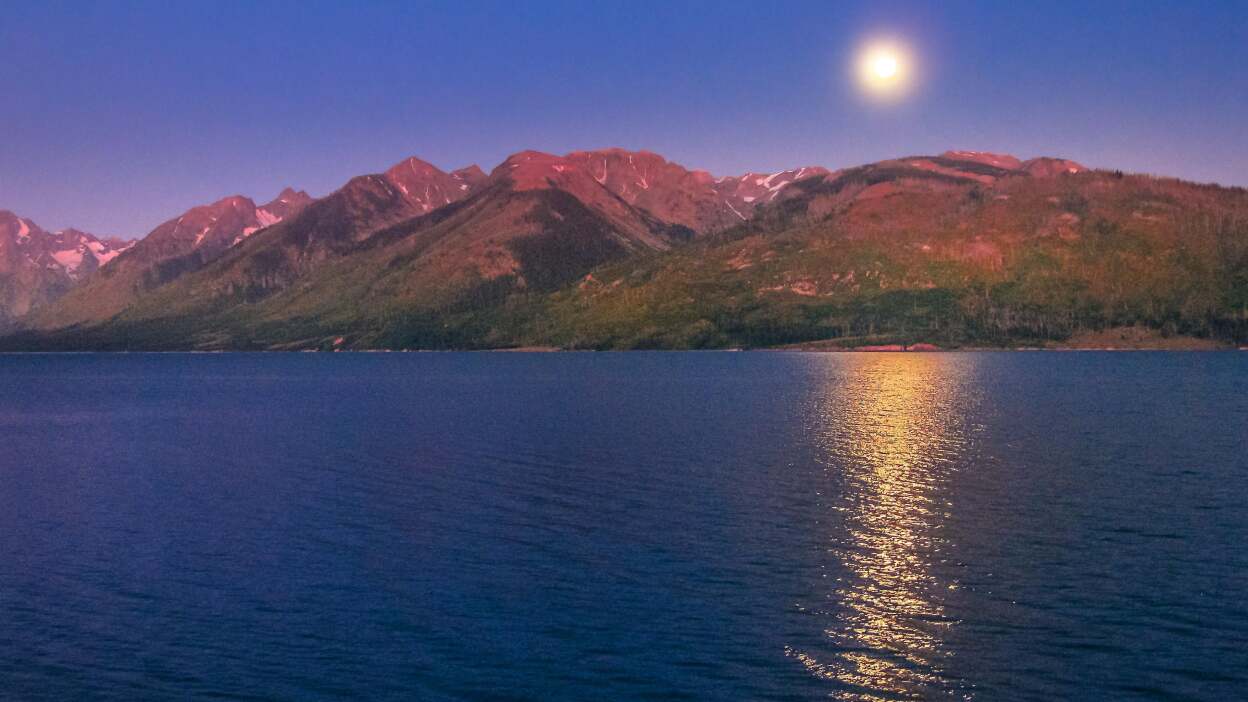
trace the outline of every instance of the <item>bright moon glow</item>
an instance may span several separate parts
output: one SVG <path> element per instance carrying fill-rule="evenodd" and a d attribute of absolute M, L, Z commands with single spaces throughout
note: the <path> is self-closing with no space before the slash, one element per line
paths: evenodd
<path fill-rule="evenodd" d="M 890 55 L 879 55 L 873 61 L 873 69 L 877 77 L 884 79 L 892 78 L 897 73 L 897 61 L 895 57 Z"/>
<path fill-rule="evenodd" d="M 912 60 L 909 53 L 904 46 L 897 42 L 889 40 L 876 40 L 867 43 L 860 48 L 857 54 L 856 65 L 857 82 L 866 94 L 874 99 L 893 100 L 899 98 L 906 93 L 914 73 Z"/>

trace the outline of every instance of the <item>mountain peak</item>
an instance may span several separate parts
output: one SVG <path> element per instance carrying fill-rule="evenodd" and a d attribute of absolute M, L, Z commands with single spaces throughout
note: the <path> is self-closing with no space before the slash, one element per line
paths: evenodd
<path fill-rule="evenodd" d="M 269 226 L 289 217 L 294 214 L 313 201 L 312 197 L 302 190 L 297 191 L 290 187 L 285 187 L 275 199 L 257 208 L 256 213 L 257 224 L 262 227 Z"/>
<path fill-rule="evenodd" d="M 443 171 L 432 164 L 415 156 L 411 156 L 399 162 L 386 171 L 385 175 L 390 179 L 427 178 L 438 174 L 445 175 Z"/>
<path fill-rule="evenodd" d="M 29 238 L 32 229 L 30 221 L 22 218 L 13 212 L 8 210 L 0 210 L 0 231 L 4 231 L 16 241 L 20 242 Z"/>
<path fill-rule="evenodd" d="M 483 172 L 478 177 L 471 167 L 449 174 L 423 160 L 413 156 L 397 164 L 386 171 L 383 177 L 402 194 L 403 198 L 420 213 L 428 212 L 467 196 L 476 184 L 484 180 Z"/>
<path fill-rule="evenodd" d="M 0 294 L 0 320 L 17 313 L 21 314 L 36 306 L 55 300 L 80 279 L 113 260 L 128 246 L 69 227 L 51 234 L 32 221 L 4 209 L 0 214 L 0 289 L 4 283 L 19 280 L 25 281 L 24 285 Z"/>
<path fill-rule="evenodd" d="M 193 208 L 189 212 L 197 212 L 207 213 L 211 215 L 219 214 L 226 210 L 239 210 L 243 209 L 254 208 L 255 204 L 252 199 L 242 195 L 234 194 L 220 199 L 211 203 Z"/>
<path fill-rule="evenodd" d="M 452 172 L 451 176 L 456 179 L 467 185 L 471 188 L 485 181 L 488 177 L 486 173 L 476 164 L 458 169 Z"/>
<path fill-rule="evenodd" d="M 712 187 L 725 199 L 735 216 L 741 220 L 747 219 L 758 206 L 774 201 L 787 186 L 799 180 L 829 174 L 829 169 L 816 166 L 810 166 L 770 173 L 758 173 L 750 172 L 740 176 L 728 176 L 713 180 Z"/>
<path fill-rule="evenodd" d="M 630 158 L 655 161 L 654 160 L 666 163 L 667 159 L 655 152 L 643 149 L 631 150 L 619 147 L 604 147 L 606 148 L 572 151 L 565 156 L 570 159 L 578 159 L 595 156 L 622 159 Z"/>
<path fill-rule="evenodd" d="M 1011 155 L 979 151 L 958 150 L 944 152 L 941 157 L 953 160 L 974 162 L 1007 170 L 1019 170 L 1022 166 L 1020 159 Z"/>
<path fill-rule="evenodd" d="M 1049 157 L 1036 157 L 1023 162 L 1021 169 L 1034 176 L 1041 177 L 1050 177 L 1063 174 L 1074 174 L 1089 170 L 1084 166 L 1072 160 Z"/>
<path fill-rule="evenodd" d="M 548 164 L 566 161 L 564 157 L 549 153 L 530 149 L 526 149 L 510 155 L 492 171 L 491 175 L 502 172 L 506 169 L 513 169 L 525 164 L 535 163 L 540 164 Z"/>
<path fill-rule="evenodd" d="M 555 186 L 564 187 L 568 185 L 568 180 L 574 176 L 589 177 L 582 169 L 573 164 L 565 157 L 533 150 L 525 150 L 509 156 L 490 173 L 490 179 L 495 181 L 504 180 L 510 181 L 516 190 L 546 189 Z"/>
<path fill-rule="evenodd" d="M 292 203 L 300 201 L 310 201 L 312 198 L 304 191 L 295 189 L 289 186 L 287 186 L 280 192 L 273 202 L 281 202 Z"/>
<path fill-rule="evenodd" d="M 598 197 L 592 192 L 601 188 L 625 203 L 645 211 L 660 221 L 702 233 L 723 229 L 747 219 L 757 205 L 772 200 L 783 187 L 798 179 L 828 173 L 827 169 L 811 167 L 771 174 L 758 174 L 750 180 L 743 176 L 716 179 L 706 171 L 690 170 L 652 151 L 609 148 L 575 151 L 563 156 L 528 150 L 511 155 L 491 173 L 492 179 L 509 181 L 516 190 L 557 188 L 569 191 L 582 199 Z"/>

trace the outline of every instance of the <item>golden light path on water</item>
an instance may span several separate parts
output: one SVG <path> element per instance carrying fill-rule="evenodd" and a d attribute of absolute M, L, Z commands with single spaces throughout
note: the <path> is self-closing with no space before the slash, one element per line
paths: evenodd
<path fill-rule="evenodd" d="M 862 700 L 925 698 L 937 691 L 952 692 L 958 684 L 945 675 L 943 662 L 951 653 L 943 645 L 943 631 L 952 625 L 939 596 L 957 583 L 940 581 L 932 572 L 933 562 L 942 557 L 941 529 L 952 507 L 944 487 L 967 443 L 965 423 L 968 398 L 963 381 L 969 358 L 930 354 L 880 354 L 842 358 L 845 366 L 815 398 L 810 427 L 825 459 L 824 471 L 840 471 L 841 500 L 830 508 L 843 510 L 842 529 L 828 536 L 833 554 L 846 575 L 828 594 L 830 652 L 787 650 L 814 675 L 840 683 L 836 698 Z"/>

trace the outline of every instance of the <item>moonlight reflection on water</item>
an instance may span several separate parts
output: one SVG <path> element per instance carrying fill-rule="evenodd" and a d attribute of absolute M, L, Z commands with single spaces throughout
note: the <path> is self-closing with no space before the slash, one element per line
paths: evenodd
<path fill-rule="evenodd" d="M 821 447 L 824 470 L 844 484 L 839 497 L 827 508 L 841 512 L 838 532 L 829 536 L 829 551 L 844 574 L 827 590 L 825 612 L 830 652 L 787 651 L 816 676 L 841 683 L 843 698 L 870 699 L 921 696 L 934 690 L 955 691 L 961 684 L 945 672 L 944 661 L 954 653 L 946 647 L 944 631 L 957 623 L 947 616 L 941 594 L 958 586 L 934 576 L 932 566 L 947 550 L 941 527 L 954 507 L 945 487 L 957 461 L 968 445 L 966 419 L 973 396 L 965 381 L 973 359 L 951 364 L 937 356 L 916 355 L 867 357 L 836 367 L 837 376 L 815 394 L 809 424 L 815 442 Z"/>

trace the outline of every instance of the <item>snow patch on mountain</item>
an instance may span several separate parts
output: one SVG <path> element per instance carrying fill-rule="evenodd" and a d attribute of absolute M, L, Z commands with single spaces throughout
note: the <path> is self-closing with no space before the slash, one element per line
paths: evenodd
<path fill-rule="evenodd" d="M 84 258 L 84 253 L 82 248 L 74 248 L 54 252 L 51 254 L 56 263 L 68 273 L 72 275 L 77 273 L 83 262 Z"/>
<path fill-rule="evenodd" d="M 260 227 L 267 227 L 282 221 L 282 217 L 270 212 L 267 209 L 261 208 L 256 209 L 256 218 L 259 223 Z"/>
<path fill-rule="evenodd" d="M 102 267 L 110 262 L 131 246 L 127 246 L 121 249 L 114 249 L 98 241 L 88 241 L 87 247 L 96 261 L 98 266 Z"/>

